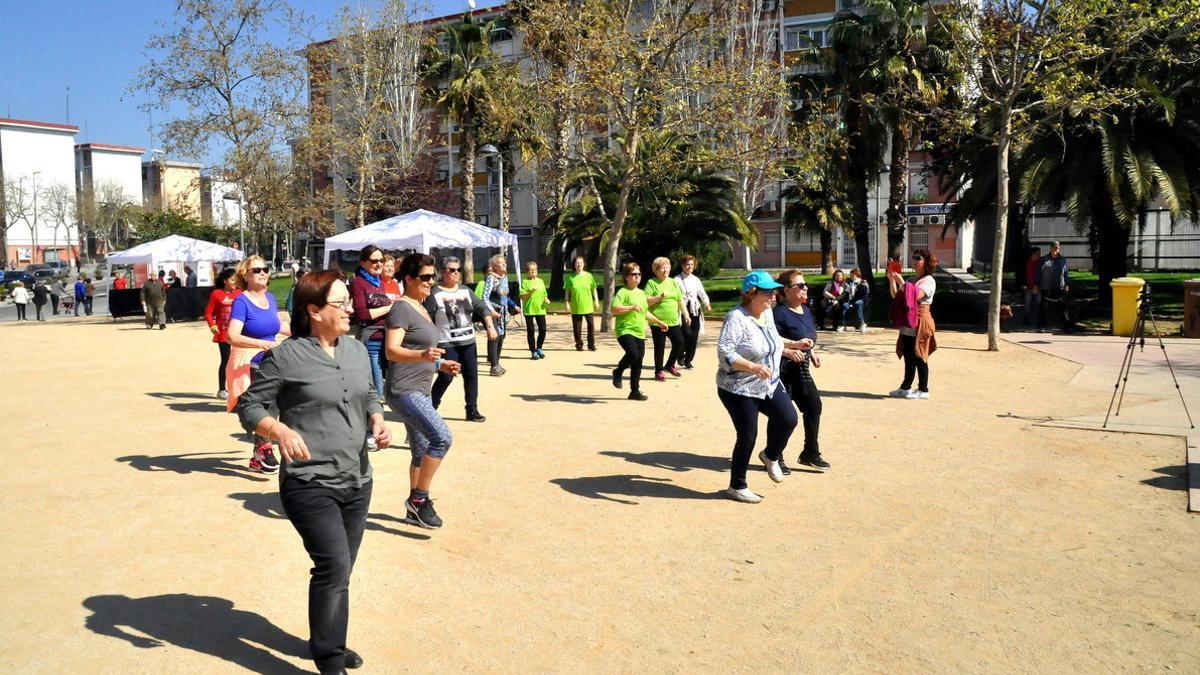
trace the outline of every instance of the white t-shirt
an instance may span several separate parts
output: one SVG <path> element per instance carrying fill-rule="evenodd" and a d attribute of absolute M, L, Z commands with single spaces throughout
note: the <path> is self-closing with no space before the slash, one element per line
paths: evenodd
<path fill-rule="evenodd" d="M 922 291 L 925 295 L 924 299 L 919 301 L 919 305 L 931 305 L 933 297 L 936 291 L 936 283 L 932 275 L 927 275 L 914 282 L 918 289 L 918 296 Z M 900 334 L 910 336 L 916 336 L 916 328 L 909 328 L 905 327 L 899 329 Z"/>
<path fill-rule="evenodd" d="M 431 314 L 439 333 L 439 343 L 463 344 L 475 340 L 475 329 L 472 321 L 473 313 L 472 291 L 461 284 L 453 291 L 448 291 L 439 286 L 434 288 L 431 295 L 435 308 Z"/>

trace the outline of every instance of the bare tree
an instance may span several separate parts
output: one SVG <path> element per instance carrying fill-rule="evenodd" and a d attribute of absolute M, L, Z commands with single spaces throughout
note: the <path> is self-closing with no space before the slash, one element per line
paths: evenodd
<path fill-rule="evenodd" d="M 71 249 L 71 239 L 70 235 L 71 225 L 75 220 L 76 208 L 76 195 L 73 187 L 60 183 L 55 183 L 43 189 L 41 196 L 44 212 L 53 227 L 53 248 L 57 251 L 59 230 L 65 227 L 65 240 L 68 246 L 68 260 L 72 257 L 70 253 Z"/>
<path fill-rule="evenodd" d="M 112 179 L 103 179 L 85 188 L 80 200 L 79 221 L 80 228 L 79 237 L 86 240 L 89 235 L 98 239 L 105 250 L 113 250 L 123 246 L 130 240 L 129 225 L 137 216 L 142 206 L 132 197 L 126 193 L 121 184 Z M 82 254 L 87 255 L 86 247 Z"/>
<path fill-rule="evenodd" d="M 0 216 L 3 216 L 3 251 L 7 259 L 7 230 L 18 223 L 22 223 L 30 229 L 32 235 L 36 220 L 36 211 L 35 188 L 31 176 L 6 176 L 3 180 L 3 185 L 0 191 Z"/>

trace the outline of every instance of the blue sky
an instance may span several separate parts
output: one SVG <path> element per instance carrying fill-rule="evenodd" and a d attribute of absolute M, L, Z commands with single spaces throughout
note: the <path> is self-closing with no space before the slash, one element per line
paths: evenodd
<path fill-rule="evenodd" d="M 149 117 L 125 91 L 143 60 L 144 43 L 160 22 L 171 22 L 175 3 L 168 0 L 115 1 L 99 3 L 94 0 L 44 0 L 11 6 L 0 21 L 0 116 L 67 124 L 67 88 L 70 87 L 70 123 L 81 127 L 75 141 L 150 147 Z M 293 5 L 316 18 L 315 38 L 329 38 L 328 24 L 344 1 L 293 0 Z M 431 17 L 453 14 L 466 9 L 467 0 L 429 0 Z M 501 4 L 495 0 L 478 0 L 481 8 Z M 163 116 L 156 113 L 156 125 Z"/>

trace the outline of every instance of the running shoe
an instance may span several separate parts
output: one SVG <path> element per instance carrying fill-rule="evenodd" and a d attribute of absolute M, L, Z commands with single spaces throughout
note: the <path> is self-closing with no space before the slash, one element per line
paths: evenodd
<path fill-rule="evenodd" d="M 901 388 L 889 392 L 888 396 L 898 398 L 907 398 L 912 391 L 907 389 Z"/>
<path fill-rule="evenodd" d="M 904 398 L 911 400 L 928 400 L 930 396 L 928 391 L 915 390 L 908 393 Z"/>
<path fill-rule="evenodd" d="M 798 458 L 799 464 L 816 469 L 823 472 L 829 470 L 830 464 L 823 459 L 820 454 L 808 455 L 803 453 Z"/>
<path fill-rule="evenodd" d="M 694 364 L 690 361 L 683 363 L 684 368 L 689 370 L 694 369 Z"/>
<path fill-rule="evenodd" d="M 644 401 L 648 400 L 648 396 L 643 393 L 639 391 L 632 391 L 628 397 L 629 400 Z"/>
<path fill-rule="evenodd" d="M 499 366 L 493 366 L 490 370 L 490 376 L 500 376 L 504 375 L 506 371 L 503 367 Z"/>
<path fill-rule="evenodd" d="M 257 456 L 253 456 L 249 461 L 248 469 L 253 472 L 262 473 L 266 473 L 263 468 Z"/>
<path fill-rule="evenodd" d="M 531 360 L 537 360 L 541 358 L 536 350 L 532 351 L 531 352 Z"/>
<path fill-rule="evenodd" d="M 666 381 L 665 375 L 663 371 L 656 371 L 654 375 L 654 380 L 661 382 Z"/>
<path fill-rule="evenodd" d="M 781 473 L 785 476 L 791 475 L 792 472 L 790 467 L 786 464 L 784 458 L 781 456 L 780 460 L 778 461 L 778 465 Z"/>
<path fill-rule="evenodd" d="M 672 375 L 677 377 L 681 377 L 681 373 L 677 366 L 672 366 L 666 370 Z"/>
<path fill-rule="evenodd" d="M 779 483 L 783 481 L 783 475 L 776 461 L 770 460 L 764 451 L 760 451 L 759 457 L 772 481 Z"/>
<path fill-rule="evenodd" d="M 867 324 L 863 323 L 859 325 L 859 329 L 860 333 L 866 333 L 868 330 Z"/>
<path fill-rule="evenodd" d="M 538 355 L 538 358 L 542 359 L 546 358 L 546 356 L 544 352 L 545 351 L 540 348 L 536 350 Z"/>
<path fill-rule="evenodd" d="M 467 411 L 465 415 L 466 421 L 470 422 L 481 423 L 486 421 L 486 417 L 481 414 L 477 411 Z"/>
<path fill-rule="evenodd" d="M 725 490 L 726 495 L 733 500 L 745 503 L 755 504 L 761 502 L 763 498 L 746 488 L 737 489 L 730 487 Z"/>
<path fill-rule="evenodd" d="M 409 521 L 425 529 L 437 529 L 441 527 L 443 522 L 434 509 L 433 504 L 433 500 L 427 498 L 419 505 L 413 503 L 412 499 L 410 498 L 405 501 L 405 505 Z"/>
<path fill-rule="evenodd" d="M 226 390 L 222 389 L 217 392 L 216 397 L 221 400 L 228 400 L 228 394 Z"/>
<path fill-rule="evenodd" d="M 275 457 L 272 445 L 268 443 L 264 443 L 255 450 L 255 454 L 261 466 L 264 473 L 275 473 L 279 468 L 279 464 Z"/>
<path fill-rule="evenodd" d="M 845 330 L 845 326 L 839 326 L 836 328 L 836 332 L 844 332 Z"/>
<path fill-rule="evenodd" d="M 620 370 L 614 369 L 612 372 L 612 383 L 614 388 L 621 389 L 622 387 L 622 374 Z"/>

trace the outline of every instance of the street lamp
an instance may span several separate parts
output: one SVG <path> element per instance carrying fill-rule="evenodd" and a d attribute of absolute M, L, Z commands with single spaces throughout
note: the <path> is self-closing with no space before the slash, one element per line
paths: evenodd
<path fill-rule="evenodd" d="M 499 198 L 498 202 L 499 222 L 499 229 L 506 232 L 504 217 L 503 205 L 504 199 L 503 166 L 503 160 L 501 152 L 492 144 L 486 144 L 479 149 L 480 154 L 484 156 L 496 156 L 498 165 L 498 176 Z"/>

